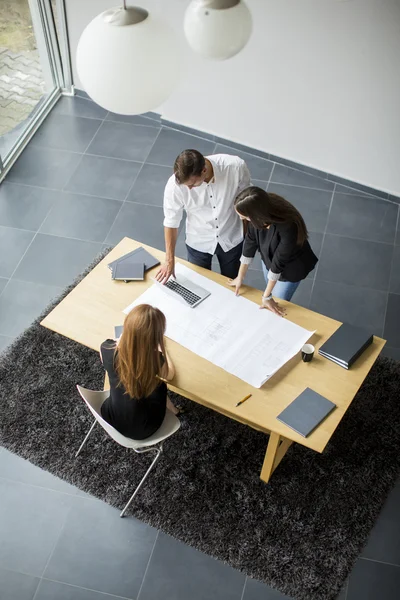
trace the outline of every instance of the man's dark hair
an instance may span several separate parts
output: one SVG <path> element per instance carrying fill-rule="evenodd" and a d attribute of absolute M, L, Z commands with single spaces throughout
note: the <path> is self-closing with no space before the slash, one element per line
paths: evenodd
<path fill-rule="evenodd" d="M 174 165 L 174 171 L 176 182 L 179 184 L 183 184 L 193 176 L 199 176 L 205 167 L 205 158 L 201 153 L 193 149 L 189 149 L 182 151 L 176 159 Z"/>

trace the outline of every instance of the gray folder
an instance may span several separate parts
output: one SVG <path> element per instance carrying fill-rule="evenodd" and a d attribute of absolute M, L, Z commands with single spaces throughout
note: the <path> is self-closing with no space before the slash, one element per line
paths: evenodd
<path fill-rule="evenodd" d="M 144 279 L 144 263 L 131 263 L 127 261 L 122 261 L 115 264 L 112 269 L 112 279 L 125 281 L 142 280 Z"/>
<path fill-rule="evenodd" d="M 332 412 L 336 405 L 310 388 L 306 388 L 291 404 L 278 415 L 277 419 L 291 428 L 304 437 L 306 437 Z"/>
<path fill-rule="evenodd" d="M 355 361 L 373 341 L 373 336 L 371 332 L 359 327 L 343 323 L 337 330 L 319 349 L 319 354 L 331 360 L 345 368 L 349 368 Z"/>
<path fill-rule="evenodd" d="M 112 270 L 114 266 L 118 263 L 122 262 L 135 263 L 144 263 L 144 270 L 146 271 L 161 263 L 154 257 L 142 247 L 140 247 L 135 250 L 130 252 L 116 260 L 108 264 L 108 267 Z"/>

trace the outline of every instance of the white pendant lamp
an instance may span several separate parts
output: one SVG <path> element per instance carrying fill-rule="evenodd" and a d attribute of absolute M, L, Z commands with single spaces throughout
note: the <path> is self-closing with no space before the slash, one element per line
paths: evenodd
<path fill-rule="evenodd" d="M 187 41 L 193 50 L 197 53 L 208 58 L 222 60 L 232 57 L 242 50 L 250 38 L 252 27 L 251 14 L 243 0 L 192 0 L 185 13 L 184 22 L 184 30 Z"/>
<path fill-rule="evenodd" d="M 157 108 L 167 99 L 177 82 L 177 65 L 179 60 L 178 49 L 174 35 L 166 23 L 139 7 L 126 7 L 126 0 L 122 6 L 107 10 L 93 19 L 84 30 L 78 44 L 76 62 L 79 77 L 86 92 L 98 104 L 107 110 L 117 113 L 128 115 L 140 114 Z"/>

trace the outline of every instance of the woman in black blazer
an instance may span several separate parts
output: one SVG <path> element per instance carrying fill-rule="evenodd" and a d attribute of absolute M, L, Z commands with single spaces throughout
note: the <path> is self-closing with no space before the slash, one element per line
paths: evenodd
<path fill-rule="evenodd" d="M 237 277 L 229 281 L 229 285 L 235 287 L 238 294 L 249 265 L 252 261 L 258 249 L 261 255 L 264 274 L 267 285 L 262 297 L 262 303 L 260 308 L 266 308 L 281 316 L 285 315 L 285 310 L 276 303 L 273 296 L 290 301 L 301 280 L 305 279 L 309 272 L 313 270 L 318 260 L 312 250 L 308 241 L 308 232 L 302 216 L 292 204 L 277 194 L 269 193 L 258 187 L 252 186 L 242 191 L 236 198 L 234 203 L 236 211 L 241 219 L 249 222 L 244 242 L 240 268 Z"/>

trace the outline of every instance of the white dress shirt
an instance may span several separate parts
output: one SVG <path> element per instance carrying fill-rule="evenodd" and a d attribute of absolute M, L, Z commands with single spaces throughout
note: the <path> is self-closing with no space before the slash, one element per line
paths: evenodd
<path fill-rule="evenodd" d="M 243 226 L 239 217 L 234 209 L 233 202 L 238 193 L 250 185 L 250 174 L 245 162 L 240 157 L 224 154 L 217 154 L 206 157 L 212 165 L 214 173 L 214 177 L 208 184 L 204 182 L 200 186 L 190 189 L 184 184 L 180 185 L 176 183 L 174 174 L 170 177 L 165 188 L 164 197 L 164 227 L 179 228 L 184 209 L 187 215 L 186 222 L 186 244 L 198 251 L 214 254 L 218 243 L 225 253 L 238 245 L 243 239 Z"/>

